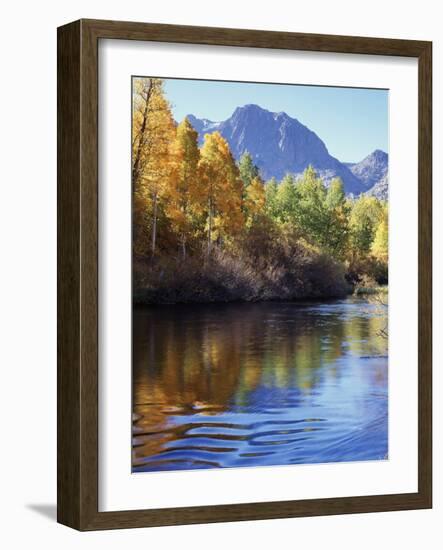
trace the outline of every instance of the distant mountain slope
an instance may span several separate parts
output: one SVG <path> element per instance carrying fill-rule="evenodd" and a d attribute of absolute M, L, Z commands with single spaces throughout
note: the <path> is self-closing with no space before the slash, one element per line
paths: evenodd
<path fill-rule="evenodd" d="M 367 193 L 367 195 L 374 196 L 379 199 L 384 200 L 388 200 L 388 174 L 384 175 Z"/>
<path fill-rule="evenodd" d="M 347 193 L 359 194 L 363 191 L 360 180 L 345 165 L 330 155 L 323 141 L 313 132 L 297 120 L 290 117 L 285 113 L 273 113 L 255 105 L 246 105 L 236 109 L 231 117 L 221 122 L 215 122 L 204 119 L 199 119 L 192 115 L 187 115 L 190 122 L 199 133 L 200 143 L 202 143 L 204 134 L 219 131 L 228 142 L 235 158 L 238 159 L 246 150 L 250 152 L 256 165 L 260 168 L 263 177 L 267 179 L 273 176 L 280 180 L 286 173 L 301 174 L 310 163 L 327 183 L 335 177 L 339 176 L 343 181 Z"/>
<path fill-rule="evenodd" d="M 280 180 L 287 172 L 298 176 L 311 164 L 328 185 L 334 177 L 340 177 L 344 184 L 346 193 L 356 195 L 369 191 L 387 172 L 387 155 L 381 151 L 376 151 L 357 164 L 345 164 L 330 155 L 325 144 L 315 133 L 295 119 L 282 112 L 274 113 L 253 104 L 238 107 L 226 121 L 214 122 L 207 119 L 199 119 L 191 114 L 187 117 L 199 134 L 199 141 L 202 145 L 204 134 L 219 131 L 228 142 L 235 158 L 239 159 L 246 150 L 252 155 L 254 162 L 260 169 L 263 178 L 268 179 L 274 177 Z M 384 161 L 386 170 L 382 169 Z"/>
<path fill-rule="evenodd" d="M 387 198 L 388 176 L 388 154 L 380 150 L 376 150 L 359 162 L 350 166 L 351 172 L 361 181 L 368 193 L 384 199 Z"/>

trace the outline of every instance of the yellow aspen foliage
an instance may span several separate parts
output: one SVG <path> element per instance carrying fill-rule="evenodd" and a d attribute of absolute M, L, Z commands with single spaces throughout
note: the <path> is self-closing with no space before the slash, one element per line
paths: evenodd
<path fill-rule="evenodd" d="M 205 192 L 204 196 L 206 217 L 207 249 L 209 255 L 214 240 L 220 241 L 239 232 L 244 224 L 242 209 L 242 182 L 236 165 L 227 142 L 218 131 L 211 134 L 206 134 L 200 156 L 199 169 L 200 175 Z"/>
<path fill-rule="evenodd" d="M 353 202 L 349 219 L 350 233 L 350 251 L 353 259 L 366 256 L 371 252 L 371 246 L 374 239 L 375 230 L 379 222 L 382 208 L 380 201 L 374 197 L 362 195 Z"/>
<path fill-rule="evenodd" d="M 186 117 L 177 127 L 176 136 L 172 144 L 171 151 L 173 167 L 172 176 L 168 190 L 165 211 L 171 223 L 173 231 L 178 234 L 183 257 L 186 258 L 186 247 L 188 239 L 192 232 L 198 216 L 202 209 L 202 200 L 204 195 L 198 171 L 198 164 L 200 157 L 200 152 L 198 146 L 198 134 Z"/>
<path fill-rule="evenodd" d="M 387 206 L 385 206 L 381 215 L 380 220 L 376 229 L 375 232 L 374 240 L 371 247 L 371 251 L 375 258 L 387 264 L 388 260 L 388 210 Z"/>
<path fill-rule="evenodd" d="M 160 203 L 169 186 L 173 167 L 171 151 L 171 145 L 175 137 L 175 125 L 169 104 L 165 98 L 163 90 L 163 80 L 154 78 L 134 78 L 133 97 L 132 165 L 134 230 L 134 251 L 139 254 L 147 254 L 150 248 L 152 256 L 155 252 L 157 235 L 157 225 Z"/>
<path fill-rule="evenodd" d="M 264 184 L 260 177 L 256 176 L 252 180 L 246 190 L 245 206 L 245 210 L 247 218 L 247 225 L 250 226 L 262 215 L 265 209 L 266 199 L 266 194 Z"/>

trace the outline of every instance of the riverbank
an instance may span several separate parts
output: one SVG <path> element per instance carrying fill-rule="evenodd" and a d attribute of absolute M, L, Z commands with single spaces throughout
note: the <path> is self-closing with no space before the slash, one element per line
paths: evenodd
<path fill-rule="evenodd" d="M 326 255 L 318 254 L 300 254 L 284 255 L 270 262 L 266 257 L 248 258 L 239 258 L 217 250 L 209 259 L 196 258 L 165 260 L 154 262 L 135 262 L 134 267 L 134 278 L 133 301 L 138 304 L 205 303 L 227 302 L 284 301 L 315 299 L 340 298 L 352 293 L 353 287 L 346 281 L 342 266 Z"/>
<path fill-rule="evenodd" d="M 353 294 L 357 296 L 383 295 L 388 295 L 388 285 L 377 285 L 375 286 L 355 286 L 354 291 L 353 289 Z"/>

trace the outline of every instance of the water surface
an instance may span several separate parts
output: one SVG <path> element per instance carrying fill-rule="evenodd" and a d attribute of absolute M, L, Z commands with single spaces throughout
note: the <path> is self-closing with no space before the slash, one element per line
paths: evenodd
<path fill-rule="evenodd" d="M 155 306 L 135 308 L 133 319 L 133 472 L 148 471 L 372 460 L 387 459 L 388 364 L 387 341 L 378 334 L 386 323 L 387 308 L 357 298 L 322 303 L 253 303 Z"/>

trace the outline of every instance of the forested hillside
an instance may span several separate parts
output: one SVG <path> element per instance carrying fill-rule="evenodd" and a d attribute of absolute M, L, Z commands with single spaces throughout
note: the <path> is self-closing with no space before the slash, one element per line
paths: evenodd
<path fill-rule="evenodd" d="M 373 196 L 346 197 L 342 180 L 336 177 L 326 185 L 310 165 L 299 179 L 288 173 L 279 181 L 273 178 L 266 182 L 247 150 L 237 162 L 226 139 L 217 131 L 206 133 L 201 144 L 198 132 L 187 117 L 176 125 L 160 79 L 138 78 L 134 80 L 132 154 L 133 216 L 133 267 L 135 300 L 147 303 L 248 300 L 282 300 L 343 295 L 355 284 L 387 283 L 388 253 L 388 204 Z"/>

